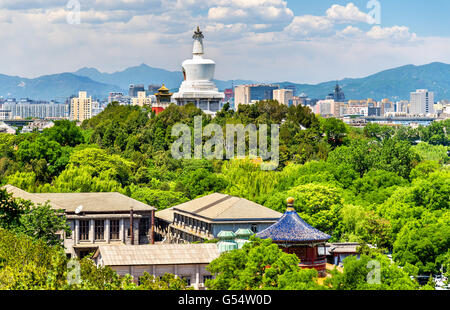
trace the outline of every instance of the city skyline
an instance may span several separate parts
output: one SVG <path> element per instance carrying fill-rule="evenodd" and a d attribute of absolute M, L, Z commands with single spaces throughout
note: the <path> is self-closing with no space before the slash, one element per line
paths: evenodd
<path fill-rule="evenodd" d="M 208 45 L 205 52 L 208 57 L 217 60 L 216 79 L 245 79 L 265 81 L 286 80 L 298 83 L 316 83 L 348 77 L 363 77 L 383 70 L 408 64 L 420 65 L 436 61 L 450 63 L 450 43 L 448 21 L 442 17 L 450 6 L 447 2 L 437 1 L 426 5 L 417 1 L 336 1 L 323 0 L 316 4 L 304 1 L 260 0 L 245 1 L 241 0 L 163 0 L 71 1 L 63 0 L 41 1 L 7 1 L 0 3 L 0 41 L 6 43 L 0 54 L 0 73 L 32 78 L 42 75 L 74 71 L 83 67 L 94 67 L 103 72 L 115 72 L 140 63 L 173 71 L 180 70 L 180 64 L 191 48 L 190 33 L 198 25 L 203 29 Z M 379 24 L 370 19 L 369 2 L 378 2 L 380 6 Z M 80 6 L 79 24 L 76 18 L 77 2 Z M 419 10 L 423 18 L 413 18 Z"/>

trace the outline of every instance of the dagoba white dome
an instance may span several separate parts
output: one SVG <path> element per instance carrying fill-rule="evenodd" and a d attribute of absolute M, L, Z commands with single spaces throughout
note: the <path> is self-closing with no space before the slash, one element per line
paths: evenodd
<path fill-rule="evenodd" d="M 225 97 L 224 93 L 218 92 L 218 89 L 213 81 L 215 69 L 215 62 L 212 60 L 203 58 L 204 53 L 203 38 L 204 38 L 203 34 L 197 26 L 197 29 L 194 33 L 193 37 L 194 41 L 193 48 L 193 58 L 183 61 L 182 66 L 184 80 L 181 85 L 178 92 L 173 95 L 173 97 L 177 102 L 178 105 L 184 105 L 192 102 L 199 108 L 205 111 L 214 113 L 220 109 L 220 103 Z"/>

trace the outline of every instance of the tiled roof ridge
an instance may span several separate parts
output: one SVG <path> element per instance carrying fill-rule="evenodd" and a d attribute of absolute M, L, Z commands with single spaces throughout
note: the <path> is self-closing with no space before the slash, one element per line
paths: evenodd
<path fill-rule="evenodd" d="M 225 209 L 221 212 L 216 215 L 216 217 L 218 217 L 222 214 L 226 212 L 230 209 L 234 207 L 237 203 L 244 200 L 244 201 L 249 202 L 253 204 L 255 204 L 261 207 L 263 207 L 271 210 L 273 210 L 262 205 L 258 204 L 257 203 L 241 197 L 236 197 L 232 196 L 230 197 L 237 198 L 239 199 L 236 201 L 227 208 Z"/>
<path fill-rule="evenodd" d="M 228 195 L 224 194 L 222 194 L 226 196 L 224 197 L 223 197 L 211 203 L 196 210 L 192 211 L 192 213 L 199 213 L 208 209 L 231 198 L 233 198 L 233 196 Z"/>

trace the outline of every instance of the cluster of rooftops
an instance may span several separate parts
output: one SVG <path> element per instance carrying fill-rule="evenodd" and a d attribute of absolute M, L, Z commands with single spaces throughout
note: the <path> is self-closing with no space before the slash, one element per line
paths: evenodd
<path fill-rule="evenodd" d="M 67 220 L 71 223 L 72 235 L 62 235 L 67 252 L 75 256 L 81 256 L 80 249 L 93 251 L 98 264 L 104 264 L 112 266 L 150 265 L 173 264 L 177 265 L 190 264 L 207 264 L 224 252 L 240 248 L 249 241 L 250 236 L 255 235 L 262 239 L 270 238 L 274 242 L 285 249 L 314 262 L 318 262 L 318 258 L 332 251 L 350 253 L 355 252 L 356 244 L 343 244 L 347 249 L 343 252 L 341 246 L 331 246 L 327 242 L 331 237 L 305 222 L 293 208 L 293 199 L 288 199 L 286 212 L 283 214 L 246 199 L 218 193 L 208 195 L 159 211 L 155 208 L 119 193 L 30 193 L 7 184 L 4 188 L 16 198 L 29 200 L 35 204 L 48 204 L 54 209 L 64 210 Z M 218 239 L 218 243 L 201 243 L 212 239 Z M 294 251 L 295 246 L 300 247 Z"/>
<path fill-rule="evenodd" d="M 197 231 L 191 227 L 198 228 L 199 236 L 202 223 L 212 231 L 208 231 L 209 235 L 204 235 L 205 239 L 220 238 L 223 231 L 233 233 L 234 230 L 245 235 L 244 241 L 251 233 L 260 238 L 270 238 L 274 241 L 283 242 L 320 242 L 327 241 L 331 237 L 306 223 L 290 205 L 284 214 L 245 199 L 218 193 L 213 193 L 155 213 L 155 218 L 160 221 L 179 228 L 189 223 L 188 231 L 192 233 Z M 82 217 L 113 217 L 122 213 L 128 215 L 131 209 L 139 217 L 139 212 L 155 212 L 156 208 L 116 192 L 100 193 L 30 193 L 11 185 L 7 185 L 3 187 L 15 197 L 31 201 L 36 204 L 43 204 L 47 203 L 54 209 L 64 210 L 68 219 Z M 257 229 L 252 229 L 247 223 L 252 223 Z M 216 231 L 210 224 L 218 226 Z M 227 225 L 232 229 L 226 229 L 223 225 Z M 183 219 L 187 223 L 180 223 Z"/>

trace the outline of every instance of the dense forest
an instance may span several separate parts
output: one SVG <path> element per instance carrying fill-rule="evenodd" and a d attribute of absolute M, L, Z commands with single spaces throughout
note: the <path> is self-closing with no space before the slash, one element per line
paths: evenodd
<path fill-rule="evenodd" d="M 71 121 L 56 121 L 54 127 L 38 132 L 14 135 L 0 134 L 0 173 L 1 185 L 10 184 L 31 192 L 103 192 L 116 191 L 156 207 L 160 210 L 214 192 L 220 192 L 245 198 L 284 213 L 286 197 L 295 197 L 295 207 L 301 217 L 311 225 L 331 235 L 331 241 L 356 241 L 377 246 L 376 253 L 370 251 L 358 261 L 346 260 L 354 268 L 334 276 L 327 287 L 346 289 L 360 288 L 348 273 L 358 274 L 358 268 L 365 268 L 364 259 L 389 253 L 398 268 L 387 270 L 400 280 L 383 288 L 416 288 L 408 276 L 450 274 L 450 170 L 448 166 L 450 120 L 434 122 L 429 126 L 415 129 L 403 126 L 393 127 L 369 124 L 363 129 L 349 127 L 340 120 L 315 116 L 306 106 L 287 107 L 275 101 L 262 101 L 252 105 L 240 106 L 238 112 L 230 109 L 227 103 L 213 119 L 192 105 L 181 107 L 172 105 L 156 116 L 148 107 L 124 106 L 112 103 L 100 114 L 86 121 L 79 127 Z M 177 138 L 171 135 L 172 127 L 179 122 L 193 127 L 193 118 L 200 115 L 204 125 L 215 123 L 223 126 L 227 124 L 280 124 L 279 151 L 279 167 L 273 171 L 260 170 L 260 162 L 249 159 L 215 160 L 199 159 L 173 159 L 169 148 Z M 55 266 L 55 258 L 62 260 L 60 251 L 51 244 L 52 238 L 38 229 L 26 232 L 22 221 L 31 221 L 30 212 L 47 212 L 15 205 L 14 210 L 18 210 L 16 219 L 9 218 L 12 201 L 3 191 L 0 215 L 0 284 L 15 268 L 26 268 L 11 262 L 26 254 L 8 250 L 7 238 L 18 238 L 24 243 L 40 240 L 30 251 L 43 251 L 43 247 L 52 247 L 54 258 L 44 268 L 55 268 L 55 279 L 59 279 L 60 273 Z M 254 271 L 243 268 L 240 275 L 219 273 L 229 262 L 246 264 L 242 254 L 228 254 L 227 260 L 211 263 L 211 270 L 222 275 L 208 285 L 212 288 L 251 288 L 258 287 L 306 289 L 318 289 L 310 280 L 315 276 L 312 272 L 281 269 L 271 275 L 270 279 L 249 277 Z M 273 262 L 282 260 L 285 264 L 295 264 L 295 258 L 286 257 L 263 242 L 255 241 L 241 251 L 268 251 L 273 254 Z M 95 267 L 83 261 L 84 271 L 93 287 Z M 169 278 L 161 287 L 185 288 L 183 284 Z M 131 285 L 128 280 L 114 278 L 114 288 L 123 288 Z M 390 260 L 383 255 L 383 265 L 389 266 Z M 241 280 L 231 284 L 233 278 Z M 18 255 L 13 259 L 7 255 Z"/>

